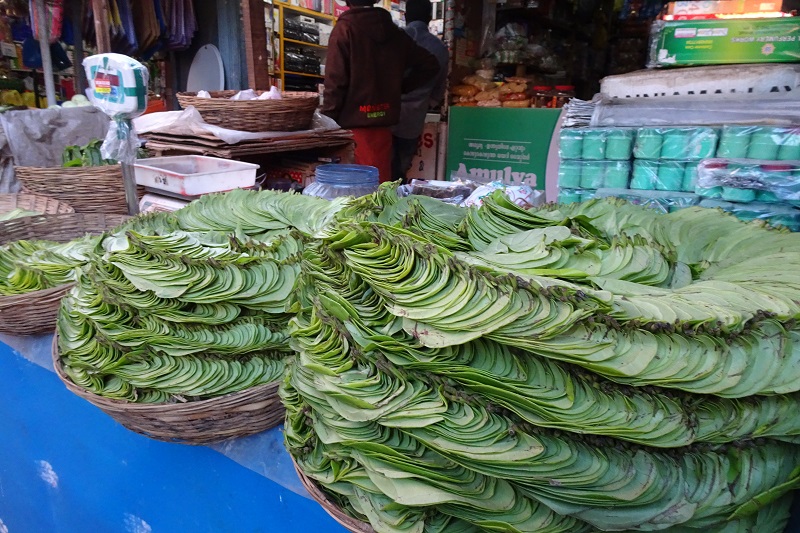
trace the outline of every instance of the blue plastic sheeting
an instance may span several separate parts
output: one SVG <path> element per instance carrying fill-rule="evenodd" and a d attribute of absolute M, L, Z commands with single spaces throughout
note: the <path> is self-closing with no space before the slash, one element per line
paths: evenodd
<path fill-rule="evenodd" d="M 52 371 L 49 336 L 28 338 L 1 337 L 0 341 L 0 443 L 0 533 L 71 533 L 90 530 L 94 533 L 225 532 L 344 532 L 343 528 L 334 522 L 302 489 L 283 445 L 280 429 L 210 447 L 181 445 L 156 441 L 127 430 L 92 405 L 69 392 Z"/>

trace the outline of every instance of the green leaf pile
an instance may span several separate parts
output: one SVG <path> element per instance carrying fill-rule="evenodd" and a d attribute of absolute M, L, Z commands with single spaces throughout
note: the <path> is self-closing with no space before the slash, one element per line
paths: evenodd
<path fill-rule="evenodd" d="M 47 241 L 16 241 L 0 247 L 0 296 L 18 295 L 76 282 L 76 270 L 88 260 L 99 243 L 99 237 L 85 237 L 66 243 L 59 243 Z"/>
<path fill-rule="evenodd" d="M 384 189 L 345 206 L 303 251 L 296 316 L 289 323 L 295 355 L 280 391 L 287 409 L 286 444 L 302 471 L 318 483 L 335 503 L 379 532 L 582 532 L 587 531 L 782 532 L 787 522 L 792 490 L 800 484 L 800 330 L 800 235 L 740 221 L 710 209 L 688 209 L 667 215 L 609 200 L 523 211 L 497 192 L 480 207 L 464 210 L 414 197 L 398 199 Z"/>
<path fill-rule="evenodd" d="M 299 273 L 299 259 L 305 240 L 332 220 L 344 203 L 334 204 L 315 198 L 269 192 L 235 191 L 229 194 L 208 196 L 175 213 L 135 217 L 103 241 L 102 250 L 80 271 L 79 282 L 63 302 L 58 321 L 59 347 L 64 371 L 74 383 L 96 394 L 126 401 L 157 403 L 207 399 L 278 380 L 289 352 L 287 327 L 291 298 Z"/>

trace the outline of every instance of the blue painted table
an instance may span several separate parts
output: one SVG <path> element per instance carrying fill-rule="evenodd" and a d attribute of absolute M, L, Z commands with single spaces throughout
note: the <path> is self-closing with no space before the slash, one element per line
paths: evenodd
<path fill-rule="evenodd" d="M 196 533 L 256 532 L 307 533 L 345 532 L 303 490 L 282 443 L 282 431 L 278 428 L 253 436 L 208 447 L 159 442 L 127 430 L 92 405 L 69 392 L 51 369 L 49 336 L 26 338 L 0 336 L 0 533 Z"/>
<path fill-rule="evenodd" d="M 345 533 L 309 496 L 298 480 L 284 445 L 281 428 L 207 447 L 166 443 L 153 440 L 125 429 L 94 406 L 69 392 L 53 372 L 50 351 L 52 337 L 9 337 L 0 335 L 0 486 L 0 533 L 246 533 Z M 785 533 L 800 533 L 800 498 L 795 499 L 792 519 Z"/>

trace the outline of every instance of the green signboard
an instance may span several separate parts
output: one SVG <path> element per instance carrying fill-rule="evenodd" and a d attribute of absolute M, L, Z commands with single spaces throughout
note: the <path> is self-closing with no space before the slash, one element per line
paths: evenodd
<path fill-rule="evenodd" d="M 672 21 L 659 23 L 655 44 L 651 49 L 651 62 L 656 66 L 677 66 L 715 64 L 744 63 L 800 62 L 800 26 L 795 17 L 782 18 L 707 20 L 693 21 Z"/>
<path fill-rule="evenodd" d="M 544 190 L 547 158 L 552 137 L 561 109 L 535 109 L 452 107 L 450 111 L 448 131 L 447 178 L 454 172 L 461 176 L 473 177 L 482 182 L 498 180 L 511 185 L 527 184 Z"/>

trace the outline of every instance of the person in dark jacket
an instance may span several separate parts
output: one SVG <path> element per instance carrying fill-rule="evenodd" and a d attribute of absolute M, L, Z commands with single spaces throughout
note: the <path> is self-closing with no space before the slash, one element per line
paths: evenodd
<path fill-rule="evenodd" d="M 346 0 L 350 9 L 339 17 L 330 37 L 326 62 L 322 112 L 337 121 L 340 126 L 353 131 L 355 144 L 355 160 L 357 164 L 371 165 L 379 168 L 381 182 L 391 180 L 392 138 L 391 127 L 399 122 L 401 107 L 401 95 L 419 88 L 439 73 L 438 59 L 416 44 L 408 35 L 394 24 L 388 11 L 373 6 L 376 0 Z"/>
<path fill-rule="evenodd" d="M 415 90 L 402 95 L 400 123 L 393 127 L 393 155 L 392 166 L 393 180 L 406 181 L 406 174 L 418 149 L 420 137 L 423 131 L 426 116 L 430 107 L 439 105 L 444 97 L 449 54 L 447 48 L 439 38 L 430 33 L 429 26 L 433 12 L 431 0 L 407 0 L 405 13 L 406 31 L 418 45 L 426 49 L 437 58 L 440 69 L 437 75 Z"/>

